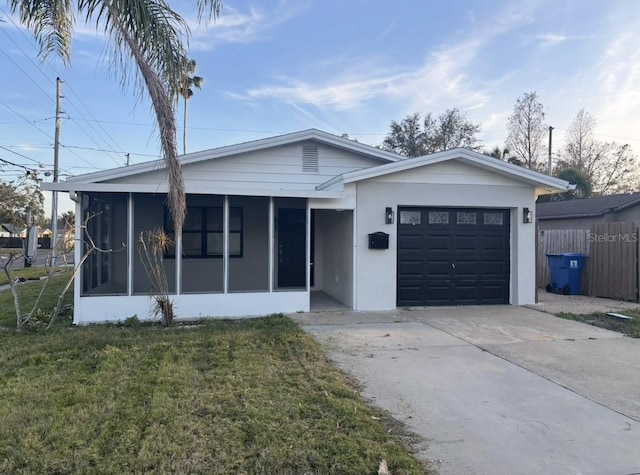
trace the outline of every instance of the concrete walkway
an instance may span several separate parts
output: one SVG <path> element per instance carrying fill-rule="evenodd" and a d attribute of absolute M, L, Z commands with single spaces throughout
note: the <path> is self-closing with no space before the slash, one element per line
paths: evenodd
<path fill-rule="evenodd" d="M 499 307 L 459 307 L 399 310 L 388 312 L 334 312 L 291 315 L 319 340 L 331 358 L 346 372 L 362 383 L 364 397 L 390 412 L 426 440 L 418 455 L 435 462 L 433 467 L 442 474 L 632 474 L 640 471 L 640 340 L 633 340 L 613 332 L 566 320 L 526 308 L 503 306 Z"/>

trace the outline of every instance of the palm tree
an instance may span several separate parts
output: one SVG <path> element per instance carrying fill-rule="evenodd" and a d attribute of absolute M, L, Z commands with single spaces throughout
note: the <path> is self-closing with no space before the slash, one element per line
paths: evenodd
<path fill-rule="evenodd" d="M 185 64 L 183 83 L 183 87 L 181 94 L 184 100 L 184 111 L 183 134 L 183 154 L 187 154 L 187 125 L 188 105 L 188 101 L 194 94 L 192 87 L 199 88 L 200 90 L 205 78 L 195 75 L 196 65 L 196 60 L 190 60 Z"/>
<path fill-rule="evenodd" d="M 176 125 L 173 99 L 180 93 L 184 75 L 184 65 L 188 60 L 185 44 L 189 37 L 189 28 L 184 19 L 170 7 L 167 0 L 8 0 L 11 12 L 19 15 L 21 22 L 31 30 L 39 46 L 40 56 L 44 59 L 54 54 L 60 56 L 67 66 L 70 62 L 71 39 L 73 35 L 75 18 L 80 17 L 105 32 L 113 49 L 111 67 L 120 75 L 122 87 L 133 85 L 139 95 L 147 93 L 151 100 L 158 126 L 163 157 L 167 166 L 169 185 L 168 205 L 177 231 L 181 231 L 186 211 L 185 187 L 176 144 Z M 198 19 L 207 21 L 218 16 L 222 7 L 222 0 L 197 0 Z"/>

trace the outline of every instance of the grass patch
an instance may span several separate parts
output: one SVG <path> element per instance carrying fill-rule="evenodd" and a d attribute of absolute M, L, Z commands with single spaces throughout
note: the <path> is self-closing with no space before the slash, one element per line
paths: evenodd
<path fill-rule="evenodd" d="M 31 279 L 43 277 L 48 275 L 48 269 L 43 266 L 37 267 L 32 267 L 20 269 L 12 269 L 10 272 L 13 278 L 17 278 L 22 277 L 26 279 Z M 0 285 L 5 285 L 9 283 L 8 279 L 3 269 L 0 273 Z"/>
<path fill-rule="evenodd" d="M 605 313 L 598 313 L 583 315 L 579 315 L 567 312 L 561 312 L 556 315 L 557 317 L 580 322 L 619 332 L 634 338 L 640 338 L 640 308 L 632 310 L 626 310 L 622 313 L 632 317 L 632 320 L 622 320 L 609 316 Z"/>
<path fill-rule="evenodd" d="M 39 308 L 45 313 L 49 313 L 56 303 L 59 295 L 71 276 L 70 272 L 51 276 L 51 280 L 40 301 Z M 45 283 L 45 279 L 39 281 L 22 283 L 17 286 L 20 299 L 21 310 L 23 314 L 30 311 L 42 287 Z M 16 325 L 16 317 L 13 297 L 9 289 L 0 292 L 0 327 L 5 327 L 15 329 Z M 72 304 L 73 298 L 72 288 L 67 294 L 62 305 Z"/>
<path fill-rule="evenodd" d="M 0 248 L 0 255 L 20 254 L 22 254 L 23 250 L 22 248 Z"/>
<path fill-rule="evenodd" d="M 159 325 L 97 326 L 74 328 L 57 327 L 50 333 L 0 334 L 0 473 L 119 473 L 376 474 L 380 459 L 386 459 L 393 474 L 425 473 L 425 469 L 377 419 L 376 415 L 325 357 L 314 340 L 284 316 L 235 321 L 212 320 L 196 326 L 162 329 Z"/>

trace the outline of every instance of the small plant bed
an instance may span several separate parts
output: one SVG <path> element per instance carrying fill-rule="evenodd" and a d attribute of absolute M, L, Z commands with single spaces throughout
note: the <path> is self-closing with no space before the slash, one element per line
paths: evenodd
<path fill-rule="evenodd" d="M 623 314 L 632 318 L 629 320 L 622 319 L 607 315 L 606 313 L 597 313 L 585 315 L 578 315 L 566 312 L 562 312 L 556 315 L 565 319 L 577 321 L 613 331 L 619 332 L 634 338 L 640 338 L 640 308 L 633 310 L 624 310 Z"/>
<path fill-rule="evenodd" d="M 276 316 L 235 321 L 206 320 L 189 328 L 142 324 L 134 317 L 121 325 L 102 325 L 74 328 L 59 324 L 48 332 L 0 332 L 0 473 L 114 473 L 377 474 L 380 461 L 386 459 L 391 474 L 421 474 L 427 471 L 396 434 L 403 435 L 400 427 L 382 424 L 387 418 L 366 406 L 357 392 L 325 357 L 314 340 L 286 317 Z"/>

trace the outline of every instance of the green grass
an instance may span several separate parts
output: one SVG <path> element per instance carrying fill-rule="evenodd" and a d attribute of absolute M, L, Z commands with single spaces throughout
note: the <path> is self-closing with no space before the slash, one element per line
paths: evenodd
<path fill-rule="evenodd" d="M 71 273 L 63 273 L 52 276 L 50 281 L 39 303 L 38 308 L 48 314 L 57 302 L 58 296 L 62 291 L 71 276 Z M 20 300 L 21 310 L 23 314 L 28 313 L 31 309 L 43 285 L 45 285 L 45 280 L 21 283 L 17 285 L 18 293 Z M 0 327 L 15 329 L 16 325 L 16 316 L 13 296 L 9 289 L 0 292 Z M 67 294 L 63 302 L 63 306 L 72 304 L 73 300 L 73 286 Z M 70 318 L 61 319 L 61 323 L 70 323 Z"/>
<path fill-rule="evenodd" d="M 23 277 L 26 279 L 35 278 L 39 278 L 48 275 L 49 269 L 43 266 L 38 267 L 32 267 L 21 269 L 12 269 L 10 272 L 13 278 Z M 9 283 L 8 279 L 3 269 L 0 272 L 0 285 L 4 285 Z"/>
<path fill-rule="evenodd" d="M 157 325 L 132 324 L 128 326 L 105 325 L 76 328 L 60 325 L 50 332 L 24 333 L 0 331 L 0 473 L 119 473 L 376 474 L 380 459 L 386 459 L 393 474 L 426 473 L 426 469 L 406 449 L 406 436 L 396 424 L 382 425 L 385 416 L 367 407 L 342 374 L 329 363 L 314 340 L 283 316 L 237 321 L 208 321 L 199 326 L 164 329 Z"/>
<path fill-rule="evenodd" d="M 557 317 L 580 322 L 619 332 L 634 338 L 640 338 L 640 308 L 632 310 L 626 310 L 620 313 L 632 317 L 632 320 L 622 320 L 609 316 L 605 313 L 597 313 L 584 315 L 580 315 L 567 312 L 561 312 L 556 315 Z"/>

